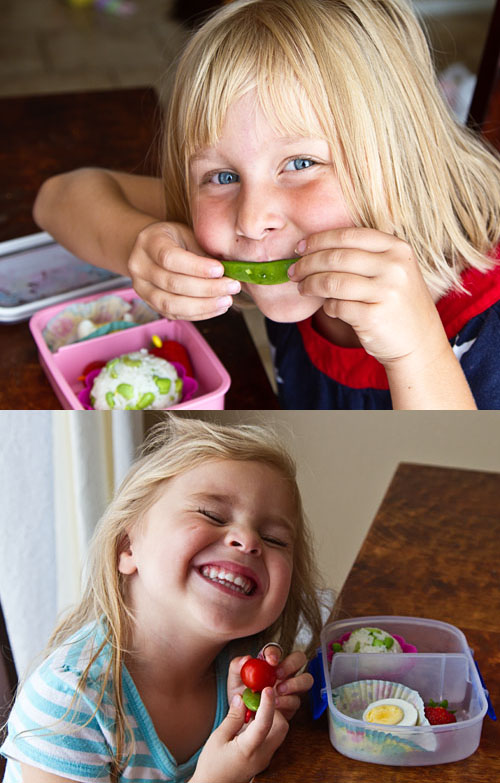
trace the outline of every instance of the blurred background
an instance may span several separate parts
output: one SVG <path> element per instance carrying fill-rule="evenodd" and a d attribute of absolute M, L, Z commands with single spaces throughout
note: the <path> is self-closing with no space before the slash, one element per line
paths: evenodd
<path fill-rule="evenodd" d="M 193 25 L 201 21 L 207 12 L 216 8 L 218 3 L 210 0 L 2 0 L 0 16 L 0 92 L 1 96 L 150 85 L 159 87 L 164 73 L 172 64 Z M 476 73 L 495 0 L 413 0 L 413 4 L 428 27 L 439 72 L 454 63 L 462 63 L 472 74 Z"/>

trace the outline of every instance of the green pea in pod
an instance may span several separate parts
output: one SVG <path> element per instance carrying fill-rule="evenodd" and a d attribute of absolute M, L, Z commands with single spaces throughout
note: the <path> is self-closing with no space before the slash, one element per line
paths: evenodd
<path fill-rule="evenodd" d="M 261 694 L 253 691 L 248 687 L 243 691 L 242 698 L 244 703 L 247 708 L 253 712 L 256 712 L 260 704 Z"/>
<path fill-rule="evenodd" d="M 240 281 L 263 285 L 271 285 L 284 283 L 289 281 L 287 272 L 289 267 L 298 259 L 294 258 L 263 262 L 222 261 L 226 276 Z"/>

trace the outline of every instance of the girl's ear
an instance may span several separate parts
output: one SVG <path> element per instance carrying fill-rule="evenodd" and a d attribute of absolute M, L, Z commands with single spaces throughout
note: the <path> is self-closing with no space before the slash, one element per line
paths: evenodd
<path fill-rule="evenodd" d="M 128 534 L 125 534 L 120 543 L 118 557 L 118 571 L 123 574 L 129 575 L 133 573 L 137 570 L 136 568 L 134 556 L 132 550 L 131 543 Z"/>

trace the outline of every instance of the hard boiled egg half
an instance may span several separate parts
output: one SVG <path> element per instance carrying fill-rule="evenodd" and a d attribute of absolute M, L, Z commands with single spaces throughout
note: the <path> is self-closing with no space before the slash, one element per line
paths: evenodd
<path fill-rule="evenodd" d="M 396 726 L 415 726 L 418 721 L 418 712 L 414 705 L 402 699 L 395 698 L 379 699 L 371 703 L 367 706 L 363 713 L 362 719 L 366 722 L 376 724 Z"/>

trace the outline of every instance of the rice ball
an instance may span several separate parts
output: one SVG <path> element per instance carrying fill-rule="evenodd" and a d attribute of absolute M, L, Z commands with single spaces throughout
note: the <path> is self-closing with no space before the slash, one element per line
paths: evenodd
<path fill-rule="evenodd" d="M 353 631 L 348 639 L 341 645 L 344 652 L 355 653 L 402 653 L 402 648 L 396 639 L 388 633 L 378 628 L 371 628 L 365 627 Z"/>
<path fill-rule="evenodd" d="M 179 402 L 182 397 L 183 382 L 173 365 L 164 359 L 150 354 L 146 349 L 125 354 L 108 361 L 94 381 L 89 400 L 96 410 L 154 410 L 167 408 Z"/>

